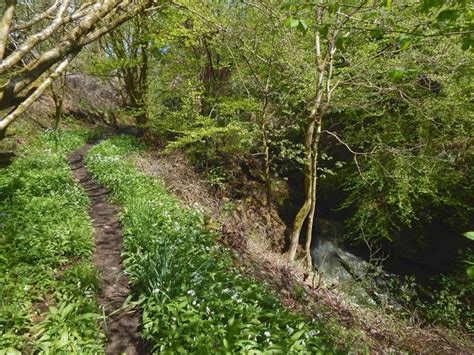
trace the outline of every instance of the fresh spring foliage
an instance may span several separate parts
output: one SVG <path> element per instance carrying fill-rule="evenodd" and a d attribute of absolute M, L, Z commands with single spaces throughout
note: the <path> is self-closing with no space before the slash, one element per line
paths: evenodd
<path fill-rule="evenodd" d="M 203 228 L 202 216 L 196 212 L 180 207 L 177 200 L 168 193 L 161 182 L 137 170 L 131 162 L 124 159 L 128 153 L 139 149 L 135 140 L 119 136 L 92 148 L 86 160 L 87 167 L 95 179 L 111 190 L 116 201 L 123 205 L 121 220 L 124 230 L 124 262 L 143 312 L 143 337 L 152 344 L 154 352 L 195 352 L 199 353 L 234 352 L 251 352 L 258 353 L 262 351 L 286 354 L 304 351 L 314 353 L 331 352 L 318 321 L 288 313 L 263 286 L 241 276 L 235 271 L 230 252 L 215 242 L 213 236 Z"/>
<path fill-rule="evenodd" d="M 463 261 L 466 265 L 467 263 L 466 273 L 470 281 L 474 284 L 474 255 L 471 253 L 468 254 L 468 259 Z M 463 234 L 465 237 L 472 241 L 474 241 L 474 231 L 470 231 Z"/>
<path fill-rule="evenodd" d="M 19 157 L 0 175 L 0 272 L 2 279 L 0 286 L 0 354 L 40 353 L 103 353 L 103 345 L 98 321 L 100 317 L 95 298 L 95 291 L 98 285 L 98 277 L 90 259 L 93 247 L 91 222 L 87 212 L 88 200 L 83 190 L 73 181 L 66 157 L 67 153 L 83 145 L 89 133 L 76 131 L 57 132 L 51 131 L 39 137 L 29 146 L 23 148 Z"/>

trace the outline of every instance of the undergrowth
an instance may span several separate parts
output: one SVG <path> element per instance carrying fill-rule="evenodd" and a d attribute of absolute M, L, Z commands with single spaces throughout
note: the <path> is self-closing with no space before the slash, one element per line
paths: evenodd
<path fill-rule="evenodd" d="M 216 243 L 212 235 L 203 228 L 202 216 L 196 212 L 181 208 L 176 199 L 167 192 L 161 182 L 137 170 L 132 163 L 123 158 L 130 152 L 140 150 L 135 140 L 127 137 L 118 137 L 102 143 L 92 149 L 86 160 L 87 167 L 95 179 L 111 190 L 116 201 L 123 205 L 121 220 L 124 230 L 124 263 L 143 313 L 143 326 L 142 335 L 153 347 L 154 352 L 180 353 L 195 352 L 204 354 L 241 352 L 248 353 L 329 353 L 333 351 L 320 323 L 300 315 L 289 313 L 264 286 L 241 276 L 234 267 L 230 251 Z"/>
<path fill-rule="evenodd" d="M 91 222 L 87 212 L 88 202 L 86 194 L 73 180 L 66 158 L 67 153 L 83 145 L 88 137 L 88 132 L 68 131 L 60 133 L 51 131 L 34 140 L 29 146 L 22 148 L 20 155 L 8 168 L 2 170 L 0 176 L 0 272 L 2 279 L 0 286 L 0 354 L 33 353 L 103 353 L 103 344 L 98 324 L 99 316 L 95 295 L 98 281 L 97 274 L 90 260 L 93 246 Z"/>

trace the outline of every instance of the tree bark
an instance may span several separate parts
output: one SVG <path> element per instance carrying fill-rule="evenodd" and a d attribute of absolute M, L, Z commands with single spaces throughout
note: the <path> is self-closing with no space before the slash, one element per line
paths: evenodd
<path fill-rule="evenodd" d="M 311 245 L 313 237 L 313 228 L 314 224 L 317 200 L 317 172 L 318 166 L 319 144 L 321 132 L 322 124 L 322 117 L 319 117 L 316 122 L 316 130 L 313 139 L 311 169 L 311 179 L 310 177 L 311 185 L 310 197 L 311 205 L 310 210 L 308 214 L 307 221 L 307 226 L 305 246 L 304 250 L 305 254 L 305 260 L 307 269 L 311 271 L 312 267 Z"/>
<path fill-rule="evenodd" d="M 16 0 L 6 0 L 4 13 L 1 20 L 0 25 L 0 60 L 2 60 L 4 56 L 7 43 L 10 31 L 11 24 L 13 20 L 15 9 L 16 4 Z"/>
<path fill-rule="evenodd" d="M 56 131 L 58 129 L 60 120 L 63 112 L 63 106 L 65 89 L 66 79 L 65 71 L 61 73 L 59 80 L 59 86 L 58 91 L 55 90 L 54 83 L 52 84 L 51 89 L 52 97 L 54 102 L 55 108 L 55 112 L 53 117 L 54 123 L 53 129 Z"/>
<path fill-rule="evenodd" d="M 69 0 L 64 0 L 61 5 L 54 19 L 49 26 L 48 26 L 41 31 L 30 36 L 12 53 L 2 61 L 0 63 L 0 72 L 4 72 L 12 68 L 33 48 L 42 42 L 48 39 L 57 29 L 63 25 L 64 21 L 64 14 L 65 14 L 69 4 Z"/>
<path fill-rule="evenodd" d="M 37 15 L 32 19 L 26 22 L 16 24 L 11 27 L 11 32 L 24 30 L 31 27 L 40 21 L 46 18 L 51 15 L 54 11 L 60 4 L 60 0 L 56 0 L 54 4 L 49 8 L 45 11 Z"/>
<path fill-rule="evenodd" d="M 322 23 L 323 13 L 322 7 L 316 6 L 315 13 L 316 23 L 314 47 L 315 53 L 315 64 L 317 72 L 314 107 L 310 116 L 310 123 L 307 125 L 304 142 L 306 163 L 305 168 L 305 200 L 294 220 L 290 243 L 289 256 L 290 263 L 295 260 L 300 234 L 305 221 L 307 221 L 307 228 L 304 248 L 306 265 L 310 270 L 312 267 L 311 246 L 313 231 L 313 226 L 315 218 L 317 191 L 317 170 L 319 143 L 322 125 L 322 120 L 325 110 L 329 104 L 330 95 L 326 92 L 325 103 L 323 106 L 324 82 L 326 78 L 326 85 L 329 86 L 330 80 L 330 75 L 332 75 L 332 55 L 323 56 L 321 49 L 321 41 L 319 27 Z"/>
<path fill-rule="evenodd" d="M 293 224 L 293 228 L 290 239 L 289 260 L 291 262 L 295 260 L 301 230 L 311 208 L 311 194 L 312 182 L 310 177 L 312 168 L 312 148 L 315 123 L 313 117 L 311 117 L 307 126 L 305 134 L 304 147 L 305 145 L 305 161 L 306 159 L 305 168 L 305 199 L 294 220 Z"/>
<path fill-rule="evenodd" d="M 56 76 L 57 69 L 66 65 L 70 62 L 69 58 L 74 57 L 84 46 L 93 42 L 153 4 L 153 0 L 147 0 L 136 2 L 129 0 L 104 0 L 96 3 L 90 1 L 73 14 L 65 15 L 69 22 L 74 18 L 80 20 L 76 26 L 61 38 L 58 44 L 41 54 L 34 60 L 26 65 L 6 83 L 0 87 L 0 108 L 5 109 L 16 106 L 14 110 L 0 121 L 0 130 L 5 131 L 7 126 L 13 122 L 26 107 L 39 97 L 38 93 L 44 91 L 51 83 L 51 75 Z M 19 53 L 21 61 L 36 45 L 38 39 L 42 40 L 43 36 L 37 36 L 35 40 L 27 39 L 25 47 L 13 52 L 6 60 L 0 60 L 0 75 L 16 64 Z M 0 34 L 0 49 L 5 48 L 9 33 L 16 0 L 7 0 L 7 6 L 1 21 Z M 39 81 L 39 88 L 31 88 L 31 85 L 41 77 L 46 77 L 45 81 Z M 54 31 L 49 25 L 46 32 L 40 31 L 44 35 L 51 36 Z M 26 95 L 21 96 L 21 92 L 30 87 L 30 92 Z M 131 8 L 126 8 L 132 4 L 136 4 Z M 57 31 L 65 26 L 58 26 Z M 97 27 L 98 22 L 103 25 Z"/>
<path fill-rule="evenodd" d="M 52 83 L 56 79 L 61 75 L 77 53 L 72 53 L 63 60 L 55 69 L 28 98 L 24 101 L 12 112 L 0 121 L 0 136 L 5 135 L 6 128 L 17 118 L 29 108 L 42 94 Z"/>

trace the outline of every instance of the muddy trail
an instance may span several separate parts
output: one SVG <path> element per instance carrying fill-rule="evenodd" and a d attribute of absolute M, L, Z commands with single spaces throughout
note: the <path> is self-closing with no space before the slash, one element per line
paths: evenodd
<path fill-rule="evenodd" d="M 108 202 L 109 193 L 106 189 L 92 179 L 88 173 L 84 164 L 85 155 L 94 144 L 88 144 L 82 148 L 72 153 L 68 159 L 75 179 L 86 190 L 90 203 L 90 216 L 93 222 L 95 246 L 92 258 L 94 264 L 100 274 L 101 284 L 97 299 L 106 317 L 104 330 L 107 337 L 106 348 L 106 354 L 148 354 L 147 347 L 139 338 L 140 311 L 123 304 L 131 292 L 128 279 L 124 272 L 121 256 L 122 246 L 122 230 L 118 218 L 119 208 Z"/>

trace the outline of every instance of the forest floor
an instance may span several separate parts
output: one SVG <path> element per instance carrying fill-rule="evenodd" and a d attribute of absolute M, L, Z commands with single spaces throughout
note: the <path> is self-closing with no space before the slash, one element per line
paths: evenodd
<path fill-rule="evenodd" d="M 242 273 L 268 285 L 288 310 L 304 313 L 313 318 L 318 318 L 327 326 L 338 347 L 360 353 L 406 352 L 424 354 L 474 354 L 474 344 L 471 337 L 458 331 L 435 326 L 425 326 L 399 316 L 393 310 L 360 306 L 353 303 L 336 288 L 324 281 L 315 286 L 302 268 L 297 265 L 289 266 L 285 255 L 278 250 L 286 227 L 274 211 L 269 211 L 251 197 L 236 200 L 209 185 L 192 167 L 181 153 L 165 154 L 152 150 L 131 157 L 137 166 L 149 174 L 163 179 L 168 190 L 177 196 L 184 206 L 200 210 L 208 217 L 207 227 L 222 235 L 222 242 L 230 246 L 235 252 L 235 261 Z M 138 339 L 140 314 L 136 309 L 126 306 L 130 290 L 120 255 L 122 250 L 122 230 L 118 221 L 119 207 L 110 203 L 108 191 L 92 180 L 84 166 L 83 158 L 92 145 L 87 145 L 71 155 L 69 161 L 74 177 L 86 191 L 90 201 L 90 216 L 93 221 L 96 245 L 93 256 L 93 262 L 100 272 L 102 284 L 99 294 L 99 302 L 103 307 L 108 320 L 104 330 L 107 336 L 106 353 L 115 354 L 124 352 L 131 354 L 147 353 L 147 347 Z M 254 191 L 254 186 L 248 189 Z"/>
<path fill-rule="evenodd" d="M 286 254 L 276 249 L 276 245 L 282 242 L 285 227 L 275 211 L 269 211 L 262 205 L 252 199 L 236 200 L 215 189 L 200 176 L 180 153 L 164 154 L 154 151 L 142 156 L 132 157 L 138 167 L 151 175 L 161 178 L 169 190 L 178 197 L 184 206 L 203 211 L 208 217 L 208 228 L 213 228 L 222 235 L 223 242 L 235 250 L 236 261 L 242 273 L 267 284 L 278 297 L 285 307 L 295 312 L 302 312 L 311 317 L 316 317 L 323 321 L 334 335 L 338 346 L 357 352 L 384 353 L 398 351 L 422 354 L 474 354 L 474 344 L 470 336 L 458 331 L 435 326 L 424 326 L 420 323 L 400 316 L 397 312 L 386 306 L 382 308 L 363 306 L 354 303 L 334 285 L 324 280 L 313 280 L 300 265 L 288 265 Z"/>
<path fill-rule="evenodd" d="M 147 346 L 139 339 L 139 327 L 141 315 L 137 309 L 127 305 L 127 299 L 130 294 L 128 278 L 124 272 L 121 255 L 122 247 L 122 232 L 120 223 L 118 219 L 119 207 L 109 202 L 109 194 L 107 190 L 91 178 L 84 164 L 84 157 L 93 145 L 89 144 L 69 155 L 69 162 L 75 179 L 85 190 L 90 201 L 90 216 L 93 222 L 95 247 L 92 257 L 93 264 L 100 273 L 101 283 L 98 299 L 99 303 L 103 308 L 106 318 L 106 324 L 104 324 L 104 330 L 107 337 L 106 348 L 106 354 L 120 354 L 125 353 L 131 355 L 147 353 Z"/>

